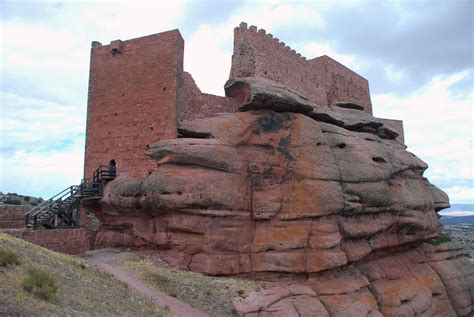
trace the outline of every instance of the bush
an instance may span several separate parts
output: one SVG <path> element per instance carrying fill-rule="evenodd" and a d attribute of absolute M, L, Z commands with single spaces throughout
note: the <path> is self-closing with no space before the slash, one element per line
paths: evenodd
<path fill-rule="evenodd" d="M 434 245 L 440 245 L 440 244 L 452 241 L 450 237 L 448 236 L 441 236 L 427 241 L 427 243 Z"/>
<path fill-rule="evenodd" d="M 40 204 L 37 202 L 32 202 L 30 203 L 32 206 L 36 206 Z"/>
<path fill-rule="evenodd" d="M 28 202 L 30 201 L 31 197 L 29 196 L 24 196 L 24 200 Z"/>
<path fill-rule="evenodd" d="M 41 203 L 45 200 L 41 197 L 39 197 L 38 200 L 39 203 Z"/>
<path fill-rule="evenodd" d="M 19 262 L 17 254 L 11 251 L 5 250 L 0 249 L 0 266 L 14 265 L 18 265 L 21 263 Z"/>
<path fill-rule="evenodd" d="M 18 199 L 10 198 L 8 198 L 4 200 L 5 205 L 6 204 L 17 205 L 21 205 L 22 203 L 22 201 Z"/>
<path fill-rule="evenodd" d="M 30 293 L 31 293 L 45 300 L 50 300 L 54 298 L 58 290 L 58 286 L 56 284 L 55 280 L 49 275 L 45 272 L 37 269 L 30 269 L 28 275 L 23 282 L 23 289 Z"/>

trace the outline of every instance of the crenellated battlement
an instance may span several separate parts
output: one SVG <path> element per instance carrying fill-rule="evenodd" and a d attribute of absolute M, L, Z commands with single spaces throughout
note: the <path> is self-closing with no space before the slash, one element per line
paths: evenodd
<path fill-rule="evenodd" d="M 353 102 L 361 105 L 367 113 L 372 113 L 372 109 L 369 91 L 368 81 L 348 68 L 327 56 L 321 56 L 309 60 L 297 52 L 284 42 L 254 25 L 249 26 L 243 21 L 238 27 L 234 28 L 234 52 L 232 58 L 232 66 L 230 74 L 230 79 L 241 77 L 264 77 L 283 84 L 296 91 L 318 105 L 331 107 L 338 102 Z"/>
<path fill-rule="evenodd" d="M 256 25 L 252 25 L 249 27 L 247 27 L 247 23 L 243 22 L 238 25 L 240 26 L 234 28 L 234 34 L 237 32 L 248 32 L 255 33 L 259 35 L 260 35 L 262 40 L 268 40 L 277 44 L 280 48 L 285 50 L 292 54 L 296 58 L 305 61 L 307 60 L 304 56 L 293 49 L 284 42 L 275 37 L 270 33 L 266 33 L 266 29 L 258 29 Z"/>

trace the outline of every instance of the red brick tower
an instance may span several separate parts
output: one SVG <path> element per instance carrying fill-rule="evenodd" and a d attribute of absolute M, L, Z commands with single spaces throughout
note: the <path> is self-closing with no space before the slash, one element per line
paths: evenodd
<path fill-rule="evenodd" d="M 165 32 L 126 41 L 115 40 L 108 45 L 102 45 L 97 42 L 92 42 L 91 55 L 86 134 L 85 163 L 84 177 L 90 179 L 94 171 L 101 165 L 108 165 L 112 160 L 116 162 L 119 174 L 144 179 L 157 165 L 143 153 L 149 144 L 160 139 L 176 138 L 177 132 L 176 116 L 178 83 L 183 70 L 184 41 L 178 30 Z"/>

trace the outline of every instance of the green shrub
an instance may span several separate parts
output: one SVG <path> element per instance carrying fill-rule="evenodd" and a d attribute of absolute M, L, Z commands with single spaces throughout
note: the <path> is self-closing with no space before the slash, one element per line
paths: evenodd
<path fill-rule="evenodd" d="M 39 197 L 38 200 L 39 203 L 41 203 L 45 200 L 41 197 Z"/>
<path fill-rule="evenodd" d="M 165 276 L 158 274 L 151 274 L 152 279 L 153 279 L 159 284 L 167 284 L 169 282 L 169 278 Z"/>
<path fill-rule="evenodd" d="M 45 272 L 37 269 L 30 269 L 28 275 L 23 282 L 23 289 L 45 300 L 50 300 L 54 298 L 58 290 L 58 286 L 56 284 L 55 280 L 49 275 Z"/>
<path fill-rule="evenodd" d="M 471 254 L 467 251 L 464 253 L 464 256 L 467 258 L 472 258 Z"/>
<path fill-rule="evenodd" d="M 9 193 L 6 195 L 11 196 L 18 196 L 18 194 L 16 193 Z"/>
<path fill-rule="evenodd" d="M 31 197 L 29 196 L 24 196 L 24 200 L 28 202 L 30 201 Z"/>
<path fill-rule="evenodd" d="M 452 241 L 450 237 L 448 236 L 441 236 L 427 241 L 427 243 L 434 245 L 440 245 L 440 244 Z"/>
<path fill-rule="evenodd" d="M 21 205 L 22 203 L 22 201 L 18 199 L 10 198 L 8 198 L 4 200 L 5 205 L 6 204 L 17 205 Z"/>
<path fill-rule="evenodd" d="M 177 298 L 178 296 L 176 292 L 177 291 L 172 291 L 168 294 L 171 296 Z"/>
<path fill-rule="evenodd" d="M 5 250 L 0 249 L 0 266 L 14 265 L 18 265 L 21 263 L 20 262 L 16 253 L 11 251 Z"/>
<path fill-rule="evenodd" d="M 36 206 L 40 204 L 37 202 L 32 202 L 30 203 L 32 206 Z"/>

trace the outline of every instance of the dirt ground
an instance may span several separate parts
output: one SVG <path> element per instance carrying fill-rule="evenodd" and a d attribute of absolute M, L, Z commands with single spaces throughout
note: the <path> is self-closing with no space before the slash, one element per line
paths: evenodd
<path fill-rule="evenodd" d="M 131 252 L 119 252 L 118 250 L 108 249 L 103 249 L 101 250 L 93 251 L 82 257 L 85 260 L 112 275 L 119 280 L 123 281 L 136 291 L 141 294 L 151 299 L 157 304 L 174 315 L 179 316 L 194 316 L 199 317 L 210 316 L 206 313 L 193 307 L 182 301 L 150 287 L 140 280 L 139 276 L 134 272 L 123 265 L 121 265 L 123 261 L 137 257 Z"/>
<path fill-rule="evenodd" d="M 208 276 L 174 268 L 159 258 L 159 251 L 135 251 L 115 249 L 104 249 L 90 252 L 82 258 L 90 264 L 102 269 L 116 278 L 126 283 L 133 289 L 146 297 L 151 299 L 157 304 L 173 315 L 180 316 L 239 316 L 232 302 L 237 298 L 243 298 L 253 291 L 261 290 L 265 286 L 257 282 L 238 278 L 232 278 Z"/>

